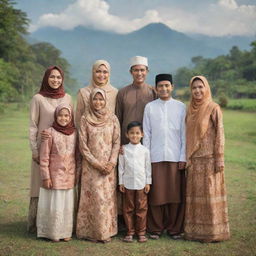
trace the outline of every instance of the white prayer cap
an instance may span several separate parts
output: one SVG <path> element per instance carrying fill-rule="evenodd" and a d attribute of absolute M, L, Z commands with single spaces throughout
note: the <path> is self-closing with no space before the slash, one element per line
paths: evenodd
<path fill-rule="evenodd" d="M 130 61 L 130 65 L 131 67 L 135 65 L 146 65 L 144 66 L 148 67 L 148 59 L 146 57 L 140 56 L 135 56 L 131 58 Z"/>

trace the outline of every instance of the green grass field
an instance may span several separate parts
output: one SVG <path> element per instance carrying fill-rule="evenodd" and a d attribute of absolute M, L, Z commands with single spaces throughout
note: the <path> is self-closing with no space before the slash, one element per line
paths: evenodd
<path fill-rule="evenodd" d="M 135 243 L 131 244 L 125 244 L 120 240 L 122 235 L 117 236 L 108 244 L 95 244 L 85 241 L 81 241 L 74 238 L 71 242 L 52 243 L 44 240 L 39 240 L 33 235 L 29 235 L 26 231 L 26 219 L 29 199 L 28 195 L 29 191 L 30 163 L 31 156 L 28 139 L 28 111 L 6 110 L 4 114 L 0 115 L 0 234 L 0 255 L 48 255 L 102 255 L 106 256 L 119 255 L 144 255 L 153 256 L 157 255 L 186 256 L 251 256 L 256 255 L 256 160 L 256 113 L 239 112 L 228 110 L 224 112 L 224 116 L 226 140 L 226 182 L 228 194 L 229 212 L 232 239 L 223 243 L 203 244 L 196 242 L 170 240 L 166 235 L 157 241 L 150 240 L 144 244 Z"/>

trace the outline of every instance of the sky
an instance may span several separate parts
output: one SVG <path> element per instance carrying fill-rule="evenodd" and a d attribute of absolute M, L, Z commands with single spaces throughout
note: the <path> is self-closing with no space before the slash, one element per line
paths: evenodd
<path fill-rule="evenodd" d="M 26 12 L 31 23 L 28 31 L 33 32 L 43 27 L 57 27 L 66 30 L 71 30 L 78 26 L 82 26 L 93 29 L 123 34 L 129 33 L 139 29 L 151 23 L 160 22 L 177 31 L 189 34 L 202 34 L 210 36 L 232 36 L 236 35 L 243 36 L 256 36 L 256 0 L 16 0 L 16 7 Z"/>

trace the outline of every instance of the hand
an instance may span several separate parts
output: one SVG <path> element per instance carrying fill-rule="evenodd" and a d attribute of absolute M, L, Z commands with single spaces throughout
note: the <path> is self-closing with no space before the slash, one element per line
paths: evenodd
<path fill-rule="evenodd" d="M 32 155 L 32 157 L 33 161 L 34 161 L 38 164 L 40 164 L 40 160 L 38 155 Z"/>
<path fill-rule="evenodd" d="M 150 185 L 148 184 L 147 183 L 144 189 L 144 191 L 147 195 L 150 190 Z"/>
<path fill-rule="evenodd" d="M 178 169 L 180 170 L 184 170 L 186 166 L 186 162 L 178 162 Z"/>
<path fill-rule="evenodd" d="M 51 189 L 52 187 L 52 183 L 51 179 L 45 179 L 47 180 L 43 180 L 43 187 L 46 189 Z"/>
<path fill-rule="evenodd" d="M 104 168 L 105 173 L 108 174 L 111 172 L 114 167 L 114 165 L 112 163 L 108 162 L 107 162 Z"/>
<path fill-rule="evenodd" d="M 44 141 L 48 139 L 49 137 L 50 139 L 50 134 L 48 132 L 44 131 L 42 131 L 41 134 L 41 141 Z"/>
<path fill-rule="evenodd" d="M 119 154 L 124 155 L 124 152 L 123 145 L 121 145 L 119 150 Z"/>
<path fill-rule="evenodd" d="M 124 185 L 119 185 L 119 189 L 121 193 L 125 193 L 125 189 Z"/>
<path fill-rule="evenodd" d="M 215 169 L 215 173 L 221 172 L 224 171 L 224 166 L 216 166 Z"/>

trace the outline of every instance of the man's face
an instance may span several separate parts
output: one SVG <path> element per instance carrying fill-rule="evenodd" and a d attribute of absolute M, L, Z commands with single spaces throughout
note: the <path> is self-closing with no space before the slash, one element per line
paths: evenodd
<path fill-rule="evenodd" d="M 145 82 L 148 71 L 147 67 L 144 65 L 135 65 L 131 67 L 131 72 L 130 70 L 132 77 L 133 75 L 133 80 L 135 84 L 141 84 Z"/>
<path fill-rule="evenodd" d="M 171 96 L 171 94 L 173 90 L 173 86 L 170 81 L 166 81 L 168 80 L 164 81 L 161 81 L 157 83 L 156 90 L 158 95 L 160 99 L 164 100 L 168 100 Z"/>

